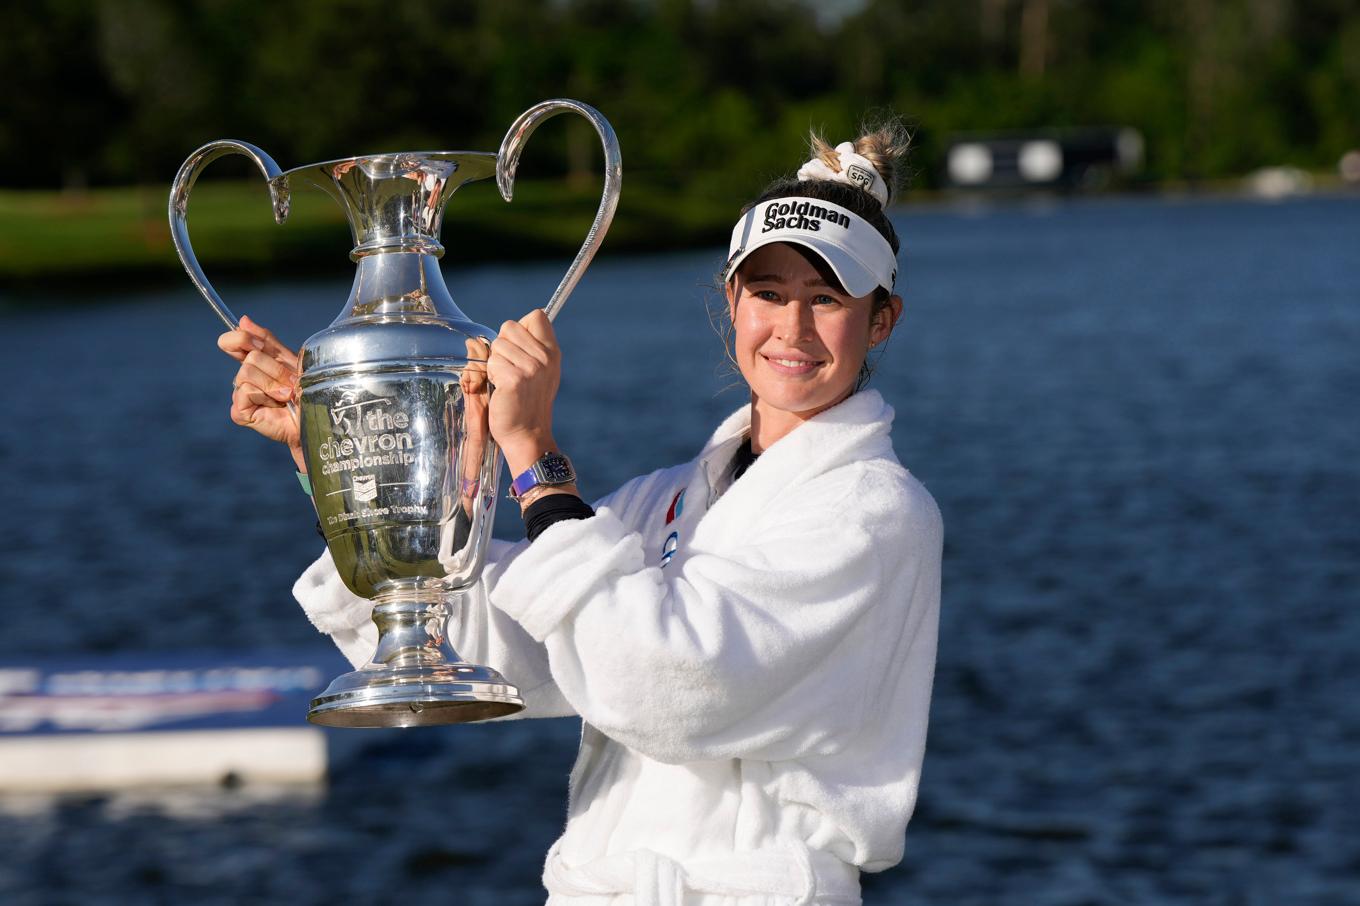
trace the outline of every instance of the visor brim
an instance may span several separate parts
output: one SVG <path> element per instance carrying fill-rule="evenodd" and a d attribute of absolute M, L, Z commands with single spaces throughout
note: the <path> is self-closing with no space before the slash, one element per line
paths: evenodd
<path fill-rule="evenodd" d="M 745 248 L 728 263 L 726 280 L 731 281 L 742 264 L 752 253 L 765 246 L 781 242 L 804 247 L 817 254 L 830 268 L 848 294 L 856 298 L 867 296 L 881 285 L 874 272 L 839 245 L 813 237 L 783 235 L 771 237 Z"/>

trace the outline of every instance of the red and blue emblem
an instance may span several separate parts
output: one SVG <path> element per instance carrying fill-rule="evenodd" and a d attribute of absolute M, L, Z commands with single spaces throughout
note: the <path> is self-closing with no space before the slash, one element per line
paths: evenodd
<path fill-rule="evenodd" d="M 668 509 L 666 517 L 665 523 L 669 524 L 682 514 L 685 494 L 685 489 L 681 489 L 674 497 Z"/>
<path fill-rule="evenodd" d="M 672 531 L 664 541 L 660 565 L 663 569 L 671 560 L 678 549 L 678 531 Z M 685 489 L 681 489 L 672 500 L 666 514 L 665 524 L 669 525 L 682 514 L 685 494 Z"/>

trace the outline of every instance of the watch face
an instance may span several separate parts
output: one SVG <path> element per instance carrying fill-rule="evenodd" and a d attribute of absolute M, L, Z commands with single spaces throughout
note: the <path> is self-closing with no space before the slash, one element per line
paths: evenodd
<path fill-rule="evenodd" d="M 575 477 L 570 463 L 566 458 L 559 455 L 550 455 L 541 459 L 539 464 L 543 477 L 542 483 L 549 484 L 563 484 L 572 482 Z"/>

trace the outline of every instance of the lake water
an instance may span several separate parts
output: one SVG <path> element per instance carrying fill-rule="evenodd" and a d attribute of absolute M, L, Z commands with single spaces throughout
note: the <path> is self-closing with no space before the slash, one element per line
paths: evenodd
<path fill-rule="evenodd" d="M 1360 197 L 1267 204 L 1233 200 L 1096 200 L 902 212 L 906 316 L 873 381 L 895 407 L 897 453 L 938 498 L 947 526 L 940 654 L 922 789 L 902 865 L 864 880 L 871 904 L 1360 904 Z M 292 602 L 288 587 L 319 546 L 286 453 L 227 421 L 231 364 L 213 345 L 220 326 L 186 282 L 170 292 L 121 294 L 112 286 L 97 306 L 54 283 L 49 297 L 0 321 L 0 381 L 6 387 L 0 458 L 11 528 L 0 568 L 4 606 L 0 655 L 324 645 Z M 0 796 L 0 903 L 456 901 L 467 905 L 541 903 L 540 860 L 561 826 L 578 725 L 562 720 L 396 732 L 338 732 L 330 786 L 313 790 L 250 788 L 58 797 Z M 741 404 L 704 310 L 721 251 L 617 260 L 605 248 L 558 323 L 567 361 L 556 432 L 594 495 L 635 474 L 691 457 L 718 419 Z M 220 287 L 229 303 L 297 343 L 332 319 L 348 289 L 349 266 L 339 248 L 334 282 Z M 477 268 L 454 262 L 446 271 L 455 299 L 491 326 L 545 301 L 563 269 L 558 263 Z M 497 534 L 514 536 L 518 517 L 503 506 Z"/>

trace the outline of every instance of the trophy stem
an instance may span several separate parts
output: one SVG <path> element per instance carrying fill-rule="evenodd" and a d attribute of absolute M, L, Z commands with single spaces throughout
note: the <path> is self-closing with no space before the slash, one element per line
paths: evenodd
<path fill-rule="evenodd" d="M 307 720 L 318 725 L 343 727 L 403 727 L 479 721 L 516 713 L 525 707 L 517 689 L 495 670 L 462 661 L 448 643 L 446 630 L 452 595 L 442 592 L 400 588 L 380 594 L 372 615 L 380 633 L 373 661 L 359 670 L 337 677 L 323 693 L 312 701 Z"/>
<path fill-rule="evenodd" d="M 445 592 L 425 593 L 406 591 L 380 593 L 371 616 L 378 628 L 379 638 L 377 649 L 369 666 L 374 668 L 419 665 L 434 665 L 462 661 L 447 643 L 446 629 L 450 611 Z"/>

